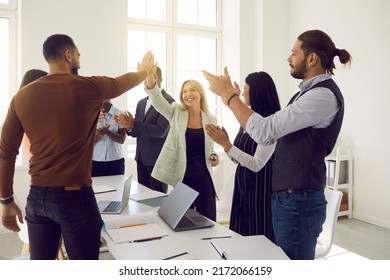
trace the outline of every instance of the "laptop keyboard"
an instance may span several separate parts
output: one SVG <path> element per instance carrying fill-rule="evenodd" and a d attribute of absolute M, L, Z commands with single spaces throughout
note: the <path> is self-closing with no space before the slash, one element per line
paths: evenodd
<path fill-rule="evenodd" d="M 194 224 L 190 219 L 185 216 L 183 216 L 183 217 L 180 221 L 177 226 L 177 228 L 184 228 L 193 227 L 194 225 Z"/>
<path fill-rule="evenodd" d="M 102 211 L 105 212 L 118 212 L 120 210 L 121 206 L 121 202 L 119 201 L 113 201 Z"/>

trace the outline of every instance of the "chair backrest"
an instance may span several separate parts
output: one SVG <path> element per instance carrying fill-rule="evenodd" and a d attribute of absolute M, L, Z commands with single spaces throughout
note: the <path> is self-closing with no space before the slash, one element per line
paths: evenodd
<path fill-rule="evenodd" d="M 334 190 L 327 188 L 325 188 L 324 192 L 327 202 L 326 215 L 326 219 L 323 225 L 323 229 L 320 235 L 317 239 L 317 244 L 315 252 L 315 258 L 322 258 L 328 254 L 332 245 L 334 232 L 337 221 L 341 200 L 342 196 L 342 192 Z"/>
<path fill-rule="evenodd" d="M 11 257 L 5 257 L 0 255 L 0 260 L 30 260 L 30 255 L 28 254 L 22 254 L 20 255 L 19 255 Z"/>
<path fill-rule="evenodd" d="M 228 177 L 223 187 L 219 196 L 219 199 L 216 204 L 217 210 L 217 222 L 225 224 L 229 222 L 230 220 L 230 215 L 231 211 L 232 201 L 234 187 L 235 173 L 235 169 Z"/>
<path fill-rule="evenodd" d="M 20 232 L 19 230 L 18 235 L 22 242 L 25 242 L 23 243 L 27 244 L 29 243 L 28 232 L 27 223 L 24 219 L 24 223 L 23 224 L 18 221 L 17 221 L 20 228 Z"/>

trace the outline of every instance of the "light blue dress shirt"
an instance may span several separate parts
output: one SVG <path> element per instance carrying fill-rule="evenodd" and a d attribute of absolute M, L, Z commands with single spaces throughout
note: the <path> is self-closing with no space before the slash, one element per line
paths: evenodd
<path fill-rule="evenodd" d="M 269 145 L 275 143 L 277 139 L 291 133 L 311 126 L 314 128 L 323 128 L 329 126 L 332 122 L 336 114 L 340 108 L 336 96 L 327 88 L 321 87 L 310 89 L 320 82 L 331 78 L 330 74 L 323 74 L 315 77 L 300 84 L 300 92 L 308 91 L 304 95 L 299 98 L 300 94 L 297 96 L 297 100 L 283 109 L 268 117 L 264 118 L 260 115 L 254 112 L 249 118 L 246 127 L 247 133 L 259 144 Z"/>
<path fill-rule="evenodd" d="M 94 147 L 93 156 L 93 160 L 102 162 L 118 160 L 123 158 L 122 144 L 116 142 L 110 139 L 108 135 L 104 135 L 100 140 L 95 143 Z M 106 124 L 110 124 L 109 130 L 113 132 L 117 133 L 121 127 L 114 121 L 113 116 L 117 115 L 122 113 L 122 111 L 116 108 L 112 105 L 109 111 L 103 121 L 97 123 L 97 128 L 102 127 Z"/>

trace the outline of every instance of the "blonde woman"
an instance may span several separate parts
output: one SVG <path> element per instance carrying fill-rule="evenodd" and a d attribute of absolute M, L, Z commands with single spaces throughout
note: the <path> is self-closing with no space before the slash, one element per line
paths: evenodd
<path fill-rule="evenodd" d="M 170 129 L 166 140 L 152 172 L 152 176 L 156 179 L 169 185 L 174 186 L 180 181 L 197 191 L 199 194 L 193 206 L 198 212 L 212 220 L 216 221 L 216 194 L 211 175 L 212 167 L 218 165 L 219 161 L 218 157 L 214 151 L 214 142 L 205 132 L 203 128 L 206 124 L 216 124 L 216 118 L 210 114 L 208 107 L 204 89 L 198 81 L 194 80 L 188 80 L 183 83 L 180 92 L 180 103 L 174 102 L 171 104 L 162 96 L 153 75 L 149 75 L 145 82 L 145 89 L 148 94 L 154 108 L 168 120 L 170 124 Z M 127 123 L 121 123 L 125 128 Z"/>

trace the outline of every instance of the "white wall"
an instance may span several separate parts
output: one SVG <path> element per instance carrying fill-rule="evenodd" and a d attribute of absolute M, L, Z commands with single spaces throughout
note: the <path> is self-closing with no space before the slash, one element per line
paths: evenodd
<path fill-rule="evenodd" d="M 388 160 L 390 156 L 390 149 L 386 142 L 390 135 L 390 126 L 385 123 L 390 117 L 390 110 L 386 107 L 390 102 L 390 85 L 386 82 L 390 72 L 387 64 L 390 60 L 390 19 L 387 14 L 390 9 L 390 1 L 380 0 L 347 0 L 343 1 L 333 0 L 324 1 L 318 0 L 296 0 L 292 1 L 280 0 L 230 0 L 226 3 L 232 6 L 226 26 L 232 30 L 224 35 L 224 49 L 232 56 L 231 49 L 235 50 L 234 54 L 239 54 L 240 58 L 224 56 L 224 65 L 228 65 L 233 78 L 242 82 L 246 75 L 253 71 L 264 70 L 271 74 L 277 86 L 282 106 L 284 106 L 293 94 L 298 91 L 299 81 L 290 77 L 287 58 L 298 35 L 309 29 L 321 29 L 330 35 L 337 47 L 346 49 L 353 55 L 353 62 L 350 69 L 341 65 L 336 58 L 336 69 L 334 78 L 342 90 L 346 103 L 344 122 L 338 141 L 342 145 L 352 145 L 354 155 L 353 216 L 358 219 L 388 228 L 390 228 L 390 205 L 386 202 L 390 196 L 390 190 L 388 180 Z M 224 123 L 233 124 L 235 118 L 225 112 L 230 110 L 224 108 Z M 234 25 L 238 22 L 240 26 L 237 33 Z"/>

